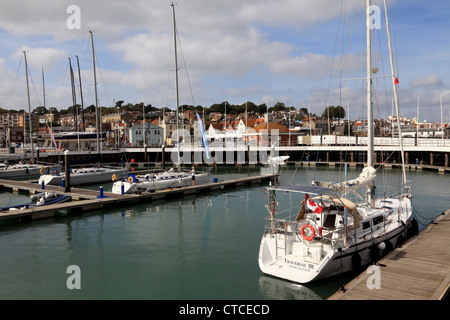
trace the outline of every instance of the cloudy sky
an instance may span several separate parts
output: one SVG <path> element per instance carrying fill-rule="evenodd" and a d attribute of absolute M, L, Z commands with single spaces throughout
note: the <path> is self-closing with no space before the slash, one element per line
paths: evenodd
<path fill-rule="evenodd" d="M 272 107 L 278 101 L 297 108 L 305 107 L 321 115 L 326 105 L 349 105 L 351 119 L 365 118 L 364 93 L 363 88 L 365 43 L 364 0 L 214 0 L 178 0 L 175 7 L 178 36 L 178 55 L 180 90 L 180 103 L 208 106 L 225 101 L 235 104 L 251 101 L 258 104 L 265 103 Z M 44 103 L 42 85 L 42 69 L 45 74 L 46 106 L 66 109 L 72 102 L 70 84 L 69 57 L 76 72 L 76 55 L 80 61 L 83 94 L 85 105 L 94 104 L 94 84 L 89 30 L 93 30 L 96 60 L 99 101 L 102 106 L 113 106 L 117 100 L 133 103 L 143 102 L 158 107 L 175 108 L 173 26 L 171 0 L 33 0 L 0 1 L 0 107 L 7 109 L 27 109 L 23 51 L 26 51 L 31 78 L 30 83 L 32 109 Z M 416 115 L 418 97 L 420 97 L 420 120 L 440 121 L 440 94 L 443 98 L 444 118 L 448 120 L 450 112 L 450 23 L 450 2 L 446 0 L 420 1 L 388 0 L 395 67 L 399 75 L 400 98 L 402 114 L 412 117 Z M 380 16 L 380 28 L 374 36 L 375 63 L 378 68 L 376 83 L 376 116 L 386 117 L 392 110 L 392 84 L 389 77 L 390 69 L 384 13 L 382 9 Z M 375 0 L 374 4 L 383 9 L 383 1 Z M 80 14 L 72 10 L 72 5 L 77 5 Z"/>

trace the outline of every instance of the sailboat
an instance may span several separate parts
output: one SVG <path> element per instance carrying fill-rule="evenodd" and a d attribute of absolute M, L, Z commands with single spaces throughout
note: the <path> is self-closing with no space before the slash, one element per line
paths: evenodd
<path fill-rule="evenodd" d="M 357 271 L 369 263 L 375 263 L 380 257 L 399 245 L 413 232 L 417 229 L 417 222 L 412 219 L 413 208 L 410 188 L 406 184 L 406 178 L 403 169 L 403 187 L 398 195 L 376 198 L 374 182 L 375 178 L 373 136 L 372 78 L 371 59 L 370 0 L 366 0 L 367 36 L 367 88 L 368 134 L 369 140 L 367 165 L 359 177 L 346 183 L 325 185 L 321 184 L 274 186 L 265 189 L 267 201 L 266 208 L 269 214 L 260 245 L 258 259 L 260 269 L 263 273 L 298 283 L 306 283 L 353 271 Z M 299 196 L 298 206 L 291 205 L 286 209 L 282 208 L 289 202 L 284 197 L 289 196 L 291 200 L 294 195 Z M 397 79 L 392 72 L 395 97 Z M 393 70 L 391 46 L 389 46 L 391 57 L 391 72 Z M 398 114 L 398 100 L 395 98 Z M 362 192 L 363 196 L 359 195 L 358 191 Z M 388 27 L 387 13 L 386 22 Z"/>
<path fill-rule="evenodd" d="M 210 179 L 209 173 L 196 173 L 193 166 L 190 172 L 182 171 L 179 169 L 181 163 L 180 156 L 179 127 L 180 120 L 179 117 L 179 101 L 178 78 L 177 42 L 176 33 L 175 4 L 171 2 L 172 10 L 173 29 L 174 49 L 175 79 L 176 101 L 177 145 L 177 171 L 173 168 L 160 173 L 138 175 L 130 174 L 126 180 L 127 181 L 115 181 L 112 188 L 112 192 L 118 194 L 133 193 L 152 192 L 163 189 L 184 187 L 196 184 L 201 184 L 208 183 Z M 206 154 L 209 161 L 209 154 L 207 141 L 204 132 L 203 123 L 200 116 L 197 114 L 199 125 L 201 132 Z"/>

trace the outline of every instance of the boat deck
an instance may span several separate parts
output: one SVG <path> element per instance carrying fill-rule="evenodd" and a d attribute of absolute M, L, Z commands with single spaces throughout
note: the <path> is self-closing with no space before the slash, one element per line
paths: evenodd
<path fill-rule="evenodd" d="M 275 179 L 278 179 L 278 175 L 260 175 L 202 184 L 168 190 L 161 190 L 149 193 L 135 194 L 124 194 L 124 195 L 103 191 L 103 197 L 100 199 L 100 191 L 71 187 L 71 192 L 64 192 L 64 187 L 45 185 L 45 191 L 52 191 L 59 195 L 66 195 L 71 196 L 72 201 L 58 204 L 52 204 L 44 206 L 40 206 L 28 209 L 0 212 L 0 219 L 11 219 L 18 218 L 21 220 L 36 220 L 53 217 L 63 211 L 67 214 L 85 212 L 95 210 L 99 210 L 105 207 L 110 207 L 125 206 L 141 202 L 149 202 L 163 199 L 167 199 L 211 192 L 230 188 L 241 187 L 263 183 L 267 184 Z M 22 191 L 31 194 L 42 192 L 41 188 L 37 183 L 18 181 L 4 180 L 0 179 L 0 189 L 10 189 L 16 192 Z"/>
<path fill-rule="evenodd" d="M 450 248 L 449 244 L 450 230 L 450 208 L 416 236 L 407 241 L 402 247 L 394 250 L 378 262 L 379 268 L 379 289 L 373 288 L 375 273 L 365 271 L 350 282 L 342 289 L 327 299 L 330 300 L 440 300 L 445 298 L 450 288 Z"/>

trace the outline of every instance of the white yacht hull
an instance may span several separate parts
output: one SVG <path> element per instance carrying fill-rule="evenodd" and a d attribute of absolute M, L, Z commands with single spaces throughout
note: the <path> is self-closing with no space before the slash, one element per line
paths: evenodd
<path fill-rule="evenodd" d="M 174 176 L 174 178 L 166 179 L 151 179 L 146 180 L 141 178 L 138 182 L 120 181 L 115 182 L 112 188 L 112 192 L 118 194 L 129 194 L 146 192 L 150 192 L 172 188 L 177 188 L 190 186 L 194 184 L 191 174 L 185 174 L 187 175 Z M 197 174 L 195 177 L 195 184 L 203 184 L 209 182 L 209 174 Z"/>
<path fill-rule="evenodd" d="M 411 226 L 412 207 L 408 201 L 407 211 L 400 215 L 400 219 L 389 223 L 388 229 L 375 235 L 366 233 L 364 237 L 345 246 L 343 242 L 339 245 L 320 241 L 305 241 L 300 233 L 300 227 L 294 224 L 288 225 L 284 232 L 267 233 L 263 235 L 260 245 L 258 258 L 259 266 L 262 272 L 269 275 L 298 283 L 305 283 L 330 277 L 352 271 L 358 271 L 363 266 L 374 262 L 407 239 L 407 231 Z M 355 234 L 359 239 L 362 234 Z"/>
<path fill-rule="evenodd" d="M 94 168 L 90 169 L 86 169 L 78 170 L 81 172 L 72 172 L 70 175 L 70 186 L 86 185 L 107 182 L 113 181 L 113 175 L 118 178 L 128 175 L 128 169 L 126 168 L 115 169 L 105 168 Z M 43 181 L 45 185 L 62 185 L 62 180 L 65 179 L 65 173 L 63 172 L 56 175 L 49 174 L 40 176 L 38 183 L 42 184 Z"/>
<path fill-rule="evenodd" d="M 35 177 L 40 175 L 44 173 L 50 173 L 55 170 L 55 169 L 59 171 L 61 169 L 61 165 L 57 164 L 53 165 L 48 165 L 31 164 L 27 165 L 14 165 L 0 170 L 0 179 L 15 178 L 27 177 L 27 176 L 31 177 Z"/>

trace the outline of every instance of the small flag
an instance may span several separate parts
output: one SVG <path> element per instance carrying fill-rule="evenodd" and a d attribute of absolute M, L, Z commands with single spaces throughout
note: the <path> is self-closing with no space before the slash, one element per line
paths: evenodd
<path fill-rule="evenodd" d="M 305 194 L 305 200 L 308 207 L 311 210 L 317 214 L 320 214 L 323 210 L 323 208 L 322 207 L 311 200 L 309 200 L 309 198 L 308 194 Z"/>
<path fill-rule="evenodd" d="M 399 81 L 397 77 L 396 77 L 394 81 L 394 84 L 399 84 Z"/>

